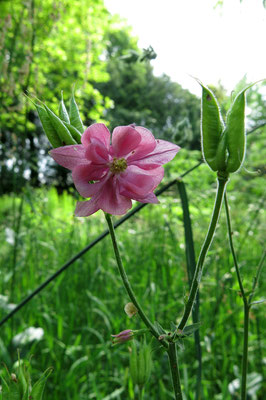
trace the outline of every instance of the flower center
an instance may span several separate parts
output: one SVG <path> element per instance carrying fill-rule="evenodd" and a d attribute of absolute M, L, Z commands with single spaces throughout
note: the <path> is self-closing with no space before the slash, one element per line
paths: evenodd
<path fill-rule="evenodd" d="M 118 174 L 125 171 L 127 167 L 127 161 L 123 158 L 119 159 L 115 157 L 114 156 L 112 163 L 110 165 L 110 171 L 114 174 Z"/>

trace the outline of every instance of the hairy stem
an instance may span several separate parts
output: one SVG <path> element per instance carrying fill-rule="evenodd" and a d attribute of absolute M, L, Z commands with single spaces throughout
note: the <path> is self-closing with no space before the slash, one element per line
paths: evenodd
<path fill-rule="evenodd" d="M 111 215 L 105 213 L 105 217 L 108 224 L 109 229 L 111 238 L 116 259 L 119 272 L 123 282 L 125 288 L 132 302 L 137 309 L 140 316 L 144 323 L 153 335 L 159 340 L 159 335 L 157 331 L 152 323 L 146 315 L 141 306 L 137 300 L 129 281 L 127 275 L 123 266 L 117 242 L 114 228 Z M 169 347 L 168 343 L 164 340 L 160 340 L 160 342 L 165 348 Z"/>
<path fill-rule="evenodd" d="M 237 277 L 241 295 L 244 307 L 244 336 L 243 347 L 242 366 L 241 389 L 241 400 L 246 400 L 247 396 L 247 383 L 248 361 L 248 347 L 249 325 L 250 309 L 252 304 L 251 301 L 254 295 L 255 290 L 257 286 L 259 278 L 262 268 L 265 257 L 265 250 L 260 261 L 255 278 L 253 284 L 252 291 L 248 299 L 243 286 L 243 285 L 239 267 L 235 251 L 232 237 L 233 235 L 231 224 L 229 207 L 226 194 L 225 195 L 225 206 L 227 225 L 230 249 L 232 254 Z"/>
<path fill-rule="evenodd" d="M 181 387 L 179 372 L 177 354 L 176 347 L 176 343 L 169 343 L 168 355 L 172 379 L 172 382 L 175 396 L 175 400 L 181 400 L 183 399 Z"/>

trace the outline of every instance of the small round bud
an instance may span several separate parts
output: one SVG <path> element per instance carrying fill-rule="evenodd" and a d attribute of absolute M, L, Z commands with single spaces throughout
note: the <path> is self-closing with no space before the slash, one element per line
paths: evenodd
<path fill-rule="evenodd" d="M 128 316 L 130 318 L 135 315 L 136 315 L 138 311 L 134 304 L 132 302 L 125 304 L 124 310 Z"/>

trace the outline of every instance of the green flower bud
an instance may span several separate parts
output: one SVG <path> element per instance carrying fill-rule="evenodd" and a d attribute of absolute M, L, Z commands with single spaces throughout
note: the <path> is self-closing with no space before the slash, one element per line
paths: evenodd
<path fill-rule="evenodd" d="M 130 374 L 134 384 L 142 388 L 146 384 L 149 379 L 151 373 L 152 363 L 151 351 L 151 347 L 144 342 L 143 344 L 139 344 L 139 348 L 137 348 L 136 341 L 133 341 L 131 354 L 130 359 Z"/>

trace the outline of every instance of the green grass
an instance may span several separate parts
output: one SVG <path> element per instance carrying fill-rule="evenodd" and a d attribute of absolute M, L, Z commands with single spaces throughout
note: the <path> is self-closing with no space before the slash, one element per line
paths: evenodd
<path fill-rule="evenodd" d="M 32 374 L 35 381 L 48 366 L 53 366 L 54 370 L 48 380 L 45 395 L 45 400 L 120 399 L 134 399 L 133 386 L 128 374 L 129 364 L 129 345 L 111 347 L 110 334 L 129 328 L 136 329 L 144 326 L 137 316 L 130 321 L 122 309 L 128 300 L 119 278 L 110 241 L 108 236 L 74 264 L 2 327 L 0 343 L 0 359 L 11 369 L 17 358 L 17 347 L 12 342 L 13 336 L 31 326 L 40 327 L 44 330 L 43 339 L 20 346 L 21 358 L 29 359 L 32 355 Z M 100 212 L 86 219 L 73 218 L 76 199 L 64 192 L 60 197 L 54 189 L 44 188 L 36 190 L 26 188 L 21 196 L 3 196 L 0 200 L 0 220 L 1 260 L 0 283 L 1 293 L 0 306 L 1 318 L 6 315 L 10 303 L 17 304 L 66 261 L 85 246 L 107 227 L 104 217 Z M 159 205 L 149 205 L 116 230 L 124 263 L 136 294 L 150 318 L 159 321 L 166 329 L 170 329 L 170 321 L 178 321 L 182 314 L 184 298 L 188 291 L 182 209 L 177 187 L 173 187 L 161 196 Z M 203 399 L 226 400 L 240 398 L 229 392 L 229 384 L 240 376 L 243 326 L 243 309 L 226 235 L 225 214 L 223 210 L 215 237 L 207 258 L 200 290 L 200 333 L 203 358 Z M 233 175 L 228 185 L 228 198 L 231 210 L 235 244 L 245 288 L 249 290 L 263 249 L 263 192 L 262 177 L 258 174 L 251 174 L 243 169 L 240 174 Z M 216 187 L 215 176 L 206 165 L 202 165 L 184 178 L 187 189 L 197 256 L 209 223 Z M 252 308 L 250 334 L 249 373 L 256 373 L 259 380 L 263 374 L 263 356 L 265 324 L 263 304 Z M 150 380 L 145 390 L 145 399 L 173 399 L 166 354 L 156 352 L 154 356 L 154 365 Z M 179 351 L 182 383 L 186 399 L 194 399 L 196 364 L 193 337 L 185 341 L 185 351 Z M 200 154 L 183 151 L 177 159 L 167 167 L 168 180 L 177 176 L 197 162 Z M 247 152 L 247 168 L 255 168 L 262 163 L 255 155 L 256 143 Z M 260 382 L 251 400 L 262 400 L 266 392 Z M 260 299 L 265 289 L 262 276 L 255 300 Z"/>

